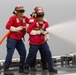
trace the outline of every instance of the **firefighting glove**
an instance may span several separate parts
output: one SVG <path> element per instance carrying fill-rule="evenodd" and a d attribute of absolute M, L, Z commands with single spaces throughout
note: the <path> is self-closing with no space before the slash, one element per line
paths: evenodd
<path fill-rule="evenodd" d="M 40 29 L 41 33 L 45 35 L 46 33 L 47 35 L 47 31 L 44 29 Z"/>
<path fill-rule="evenodd" d="M 45 34 L 45 41 L 49 40 L 49 34 Z"/>

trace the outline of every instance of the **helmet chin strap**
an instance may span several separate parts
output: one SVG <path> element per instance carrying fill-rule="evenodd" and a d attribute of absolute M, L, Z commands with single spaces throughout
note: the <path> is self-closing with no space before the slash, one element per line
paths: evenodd
<path fill-rule="evenodd" d="M 39 24 L 43 24 L 43 21 L 39 21 Z"/>
<path fill-rule="evenodd" d="M 23 16 L 22 16 L 18 14 L 17 14 L 21 20 L 25 17 Z"/>
<path fill-rule="evenodd" d="M 43 20 L 40 20 L 38 17 L 37 19 L 39 22 L 39 24 L 43 24 Z"/>

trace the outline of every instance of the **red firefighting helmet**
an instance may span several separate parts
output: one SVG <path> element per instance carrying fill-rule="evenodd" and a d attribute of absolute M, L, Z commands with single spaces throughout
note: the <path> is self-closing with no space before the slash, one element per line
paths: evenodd
<path fill-rule="evenodd" d="M 44 17 L 44 12 L 42 8 L 38 6 L 36 8 L 35 6 L 34 12 L 35 10 L 36 17 Z"/>
<path fill-rule="evenodd" d="M 18 12 L 25 12 L 25 11 L 23 6 L 16 6 L 13 12 L 13 14 L 16 14 Z M 19 11 L 20 8 L 24 9 Z"/>

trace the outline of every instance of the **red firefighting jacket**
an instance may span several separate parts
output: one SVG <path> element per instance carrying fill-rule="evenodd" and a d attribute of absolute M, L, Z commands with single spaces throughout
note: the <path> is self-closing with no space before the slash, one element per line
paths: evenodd
<path fill-rule="evenodd" d="M 32 18 L 29 20 L 33 22 L 29 23 L 29 25 L 27 29 L 27 33 L 29 34 L 29 44 L 34 44 L 39 45 L 45 43 L 45 35 L 44 34 L 34 35 L 30 35 L 30 32 L 35 29 L 36 29 L 40 28 L 38 27 L 46 29 L 48 26 L 49 28 L 48 22 L 47 22 L 43 20 L 43 23 L 45 24 L 39 24 L 38 20 L 34 18 Z M 37 24 L 38 24 L 38 25 L 37 26 Z"/>
<path fill-rule="evenodd" d="M 24 15 L 24 19 L 23 20 L 19 20 L 21 19 L 16 15 L 13 15 L 13 17 L 12 15 L 6 25 L 6 29 L 10 29 L 11 26 L 17 27 L 20 26 L 26 26 L 26 22 L 27 24 L 29 22 L 29 18 L 25 16 Z M 26 33 L 26 28 L 22 28 L 24 29 L 18 32 L 11 32 L 8 37 L 18 40 L 19 40 L 24 37 L 24 36 Z"/>

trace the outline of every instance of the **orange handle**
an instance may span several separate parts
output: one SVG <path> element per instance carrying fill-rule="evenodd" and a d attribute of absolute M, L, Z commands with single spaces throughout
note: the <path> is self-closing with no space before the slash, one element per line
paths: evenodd
<path fill-rule="evenodd" d="M 11 32 L 12 31 L 8 31 L 3 37 L 0 41 L 0 44 L 2 44 L 2 43 L 5 39 Z"/>

